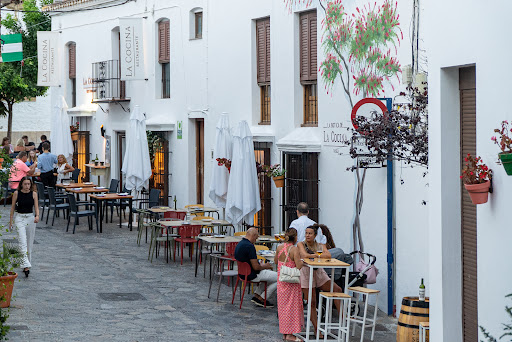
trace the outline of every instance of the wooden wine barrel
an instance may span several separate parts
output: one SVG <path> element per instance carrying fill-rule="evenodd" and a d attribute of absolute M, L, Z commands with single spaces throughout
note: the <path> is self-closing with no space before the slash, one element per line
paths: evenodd
<path fill-rule="evenodd" d="M 424 301 L 419 301 L 419 297 L 403 297 L 402 304 L 397 327 L 397 342 L 419 342 L 419 322 L 429 322 L 429 297 Z M 429 342 L 429 333 L 427 330 L 427 336 L 425 342 Z"/>

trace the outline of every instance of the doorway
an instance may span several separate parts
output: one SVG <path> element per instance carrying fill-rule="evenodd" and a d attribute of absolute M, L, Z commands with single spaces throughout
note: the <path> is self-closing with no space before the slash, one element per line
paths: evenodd
<path fill-rule="evenodd" d="M 204 204 L 204 149 L 204 119 L 196 119 L 195 124 L 196 128 L 196 191 L 196 204 Z"/>
<path fill-rule="evenodd" d="M 79 175 L 78 182 L 88 182 L 89 180 L 90 169 L 85 166 L 85 164 L 88 164 L 90 160 L 89 141 L 90 134 L 89 131 L 79 131 L 72 134 L 73 149 L 73 157 L 72 164 L 75 169 L 80 169 L 80 173 Z"/>
<path fill-rule="evenodd" d="M 462 308 L 463 342 L 478 342 L 478 334 L 477 263 L 477 212 L 476 205 L 472 204 L 471 200 L 461 181 L 461 213 L 462 287 Z M 476 69 L 474 66 L 459 69 L 460 110 L 460 150 L 461 170 L 464 166 L 464 159 L 468 153 L 475 157 L 476 155 Z"/>
<path fill-rule="evenodd" d="M 257 173 L 260 192 L 261 206 L 261 210 L 254 215 L 254 226 L 264 227 L 260 231 L 263 235 L 268 235 L 272 234 L 271 229 L 271 206 L 272 202 L 271 189 L 271 179 L 266 176 L 264 172 Z M 262 165 L 270 165 L 270 149 L 271 143 L 261 142 L 254 142 L 254 150 L 256 162 Z"/>
<path fill-rule="evenodd" d="M 126 148 L 126 136 L 125 132 L 118 132 L 117 135 L 117 143 L 118 149 L 117 147 L 118 163 L 118 178 L 120 182 L 119 189 L 121 192 L 125 183 L 125 176 L 122 172 L 123 158 L 125 154 Z"/>

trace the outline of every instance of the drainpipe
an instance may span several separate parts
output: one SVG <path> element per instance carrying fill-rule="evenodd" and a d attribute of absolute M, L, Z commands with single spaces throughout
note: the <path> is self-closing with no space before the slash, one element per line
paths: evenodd
<path fill-rule="evenodd" d="M 394 194 L 393 164 L 392 151 L 390 151 L 387 161 L 387 275 L 388 277 L 387 282 L 388 292 L 387 304 L 387 315 L 394 315 L 394 288 L 393 277 L 394 257 L 393 253 L 394 249 L 393 223 L 394 205 Z M 388 113 L 392 110 L 392 98 L 383 98 L 382 100 L 386 102 Z"/>

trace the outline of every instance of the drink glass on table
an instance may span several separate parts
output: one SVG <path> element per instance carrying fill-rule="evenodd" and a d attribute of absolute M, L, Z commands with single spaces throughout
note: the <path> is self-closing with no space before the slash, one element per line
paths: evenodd
<path fill-rule="evenodd" d="M 323 246 L 320 244 L 318 244 L 316 253 L 318 256 L 319 261 L 318 259 L 319 262 L 320 260 L 320 258 L 323 252 Z"/>
<path fill-rule="evenodd" d="M 280 234 L 274 234 L 275 240 L 278 241 L 280 240 Z"/>

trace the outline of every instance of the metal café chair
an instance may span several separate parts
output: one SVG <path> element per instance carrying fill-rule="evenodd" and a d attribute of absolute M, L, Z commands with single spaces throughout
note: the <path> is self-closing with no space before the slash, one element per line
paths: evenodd
<path fill-rule="evenodd" d="M 55 190 L 54 188 L 50 187 L 47 188 L 49 200 L 49 205 L 48 212 L 46 220 L 46 224 L 48 224 L 49 214 L 50 216 L 50 212 L 53 208 L 52 224 L 51 222 L 52 227 L 54 224 L 54 220 L 57 213 L 57 212 L 62 210 L 64 213 L 64 219 L 65 217 L 65 213 L 70 211 L 69 210 L 69 203 L 66 203 L 58 201 L 56 197 Z"/>
<path fill-rule="evenodd" d="M 68 216 L 66 232 L 69 230 L 70 219 L 72 215 L 74 218 L 73 233 L 74 235 L 79 216 L 80 217 L 88 217 L 89 230 L 92 230 L 92 217 L 94 217 L 96 222 L 97 234 L 99 231 L 98 218 L 96 208 L 96 203 L 82 203 L 78 204 L 75 198 L 72 194 L 68 194 L 69 205 L 70 209 Z M 84 206 L 87 208 L 84 210 L 79 210 L 79 206 Z"/>

